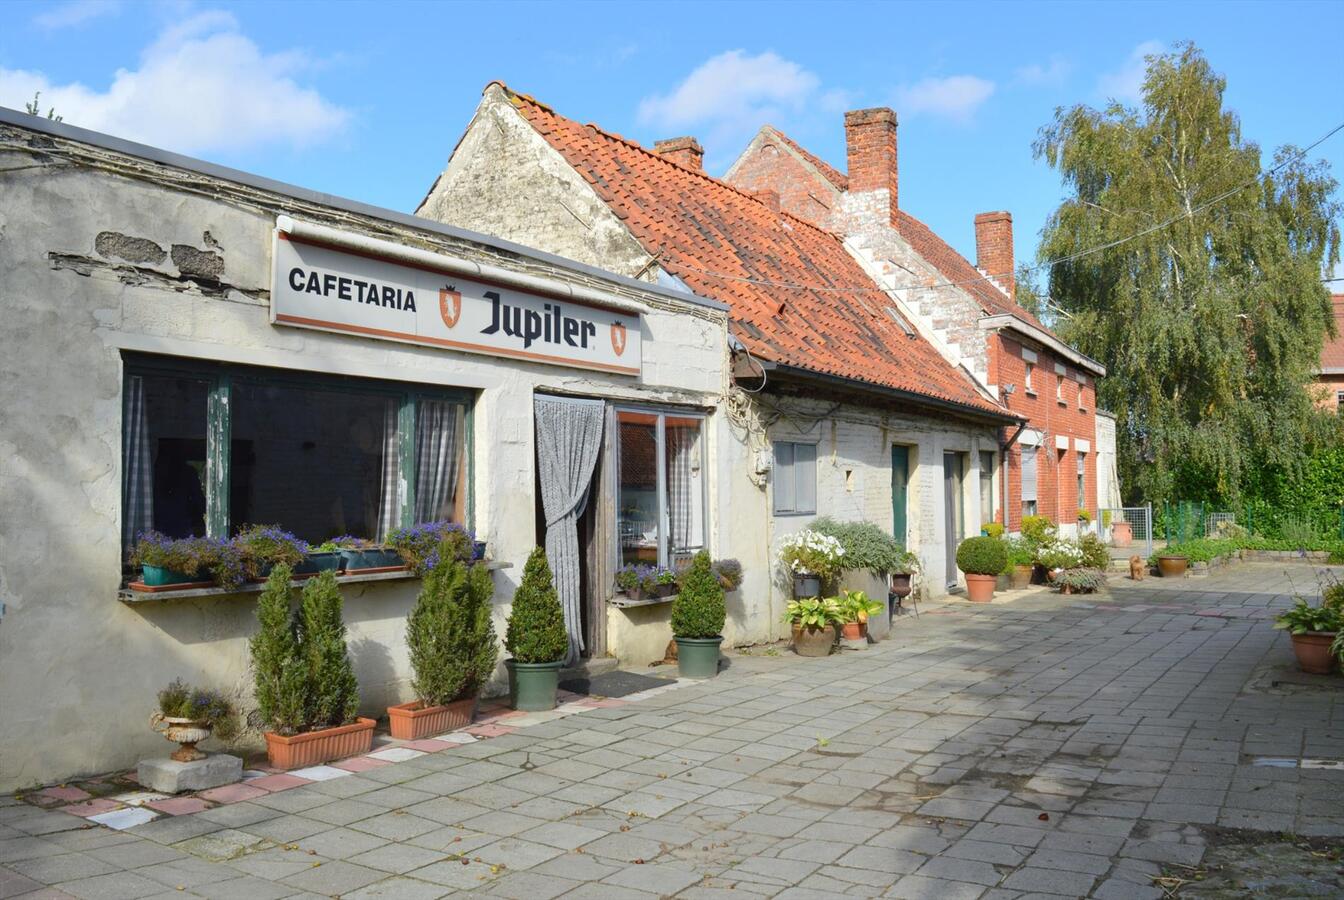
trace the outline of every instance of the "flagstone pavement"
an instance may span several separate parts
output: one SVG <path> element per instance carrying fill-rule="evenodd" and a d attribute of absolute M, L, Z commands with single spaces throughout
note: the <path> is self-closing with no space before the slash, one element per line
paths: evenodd
<path fill-rule="evenodd" d="M 900 619 L 888 641 L 823 659 L 801 659 L 786 651 L 732 655 L 716 680 L 684 684 L 634 703 L 604 706 L 357 771 L 333 768 L 319 780 L 263 791 L 200 812 L 195 804 L 119 831 L 61 811 L 0 798 L 0 898 L 283 897 L 435 898 L 466 892 L 531 900 L 555 897 L 782 897 L 886 896 L 902 898 L 1163 897 L 1151 880 L 1163 866 L 1197 866 L 1213 826 L 1344 837 L 1344 678 L 1297 674 L 1287 637 L 1270 627 L 1269 615 L 1315 585 L 1310 566 L 1257 564 L 1232 567 L 1201 579 L 1114 581 L 1110 593 L 1080 598 L 1036 592 L 986 607 L 955 600 Z"/>

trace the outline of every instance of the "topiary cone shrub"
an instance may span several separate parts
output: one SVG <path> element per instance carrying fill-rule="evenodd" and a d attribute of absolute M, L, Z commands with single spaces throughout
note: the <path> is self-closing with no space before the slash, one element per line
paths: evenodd
<path fill-rule="evenodd" d="M 713 571 L 711 559 L 705 550 L 697 553 L 682 578 L 680 590 L 671 610 L 671 627 L 677 643 L 679 670 L 682 676 L 690 678 L 705 678 L 717 675 L 719 651 L 726 614 L 725 598 L 723 586 Z"/>
<path fill-rule="evenodd" d="M 516 710 L 543 711 L 555 708 L 559 671 L 570 652 L 570 643 L 565 625 L 564 612 L 555 589 L 551 570 L 544 549 L 536 546 L 528 558 L 520 584 L 514 596 L 505 639 L 505 647 L 513 655 L 506 662 L 510 688 L 510 703 Z"/>
<path fill-rule="evenodd" d="M 433 565 L 426 574 L 417 602 L 407 620 L 407 641 L 413 673 L 411 684 L 416 700 L 387 708 L 393 738 L 415 740 L 471 724 L 478 692 L 493 670 L 496 656 L 495 637 L 490 617 L 493 583 L 486 567 L 466 564 L 447 538 L 431 556 Z"/>
<path fill-rule="evenodd" d="M 304 586 L 299 610 L 290 613 L 290 567 L 279 563 L 270 574 L 258 605 L 259 632 L 252 638 L 251 649 L 259 716 L 270 729 L 265 735 L 270 763 L 280 769 L 309 766 L 370 750 L 375 720 L 357 717 L 358 685 L 347 651 L 340 590 L 334 572 L 324 571 Z"/>

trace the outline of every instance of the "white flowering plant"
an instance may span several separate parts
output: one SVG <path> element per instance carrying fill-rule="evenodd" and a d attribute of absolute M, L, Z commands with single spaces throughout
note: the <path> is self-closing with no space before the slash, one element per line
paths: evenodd
<path fill-rule="evenodd" d="M 824 579 L 835 578 L 843 569 L 845 550 L 838 538 L 813 530 L 806 529 L 784 536 L 781 540 L 778 553 L 779 562 L 794 575 L 813 576 Z"/>
<path fill-rule="evenodd" d="M 1048 570 L 1067 569 L 1077 568 L 1083 564 L 1084 556 L 1081 546 L 1073 540 L 1056 538 L 1042 545 L 1037 552 L 1036 561 Z"/>

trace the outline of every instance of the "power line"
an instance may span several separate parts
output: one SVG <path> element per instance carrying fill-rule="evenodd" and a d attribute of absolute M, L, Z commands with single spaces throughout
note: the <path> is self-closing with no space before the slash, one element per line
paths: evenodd
<path fill-rule="evenodd" d="M 1193 207 L 1184 212 L 1130 235 L 1058 258 L 1022 267 L 1030 272 L 1046 269 L 1119 246 L 1167 227 L 1183 219 L 1187 219 L 1248 188 L 1260 183 L 1262 178 L 1275 174 L 1283 168 L 1302 159 L 1312 150 L 1344 129 L 1343 121 L 1298 153 L 1266 171 L 1239 185 Z M 944 287 L 954 287 L 1014 276 L 1013 272 L 982 275 L 972 279 L 943 281 L 929 284 L 897 286 L 889 288 L 855 287 L 838 287 L 779 282 L 718 272 L 678 260 L 678 264 L 707 276 L 765 287 L 813 291 L 820 293 L 886 293 L 890 291 L 929 290 Z M 1344 278 L 1335 278 L 1322 281 L 1338 281 Z"/>

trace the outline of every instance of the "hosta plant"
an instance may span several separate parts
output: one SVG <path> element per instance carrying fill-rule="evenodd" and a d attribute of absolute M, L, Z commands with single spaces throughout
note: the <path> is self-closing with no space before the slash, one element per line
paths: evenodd
<path fill-rule="evenodd" d="M 1344 630 L 1344 615 L 1335 608 L 1324 606 L 1314 606 L 1302 598 L 1298 598 L 1293 607 L 1277 616 L 1275 620 L 1274 628 L 1287 630 L 1293 634 L 1305 634 L 1311 632 L 1322 632 L 1329 633 Z"/>
<path fill-rule="evenodd" d="M 870 617 L 882 611 L 883 607 L 882 603 L 871 598 L 863 591 L 851 591 L 847 590 L 842 592 L 839 604 L 846 623 L 866 623 Z"/>
<path fill-rule="evenodd" d="M 786 607 L 784 621 L 790 624 L 812 629 L 824 628 L 843 623 L 845 618 L 837 598 L 803 598 L 789 602 Z"/>

